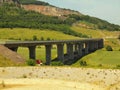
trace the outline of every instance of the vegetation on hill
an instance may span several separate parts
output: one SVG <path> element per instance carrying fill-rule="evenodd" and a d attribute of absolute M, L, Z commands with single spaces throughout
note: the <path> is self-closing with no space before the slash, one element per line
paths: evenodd
<path fill-rule="evenodd" d="M 92 29 L 88 29 L 77 26 L 72 26 L 71 29 L 74 30 L 74 31 L 79 33 L 79 32 L 88 36 L 92 38 L 105 38 L 103 39 L 108 38 L 119 38 L 120 31 L 110 32 L 112 31 L 105 30 L 95 29 L 97 30 Z"/>
<path fill-rule="evenodd" d="M 36 38 L 38 40 L 48 40 L 48 38 L 51 40 L 58 40 L 73 39 L 79 39 L 79 37 L 76 37 L 71 35 L 67 35 L 60 32 L 48 30 L 43 30 L 35 29 L 31 29 L 23 28 L 25 29 L 21 28 L 16 28 L 12 29 L 8 28 L 3 28 L 5 29 L 0 29 L 0 39 L 7 40 L 23 40 L 21 41 L 28 40 L 33 40 L 33 38 Z"/>
<path fill-rule="evenodd" d="M 106 68 L 120 68 L 120 67 L 117 66 L 120 66 L 120 64 L 118 63 L 120 59 L 119 54 L 120 56 L 120 51 L 119 50 L 115 50 L 111 52 L 107 51 L 103 49 L 104 50 L 99 50 L 93 53 L 87 55 L 82 58 L 72 65 L 73 66 L 80 67 L 81 65 L 82 67 L 81 62 L 86 62 L 87 66 L 87 67 L 91 67 Z"/>
<path fill-rule="evenodd" d="M 102 20 L 98 18 L 89 16 L 90 15 L 79 15 L 74 14 L 67 16 L 67 19 L 63 22 L 68 24 L 71 25 L 74 23 L 79 21 L 80 23 L 84 21 L 84 22 L 92 24 L 92 27 L 90 26 L 92 29 L 100 29 L 104 30 L 105 29 L 111 31 L 120 31 L 120 26 L 118 25 L 112 24 L 104 20 Z M 23 4 L 29 4 L 44 5 L 50 5 L 50 4 L 45 2 L 34 0 L 21 0 L 19 1 Z"/>
<path fill-rule="evenodd" d="M 81 16 L 77 15 L 69 15 L 69 18 L 72 18 L 76 20 L 74 21 L 79 21 L 80 23 L 84 21 L 85 22 L 92 24 L 92 29 L 99 29 L 103 30 L 116 31 L 120 31 L 120 26 L 118 25 L 112 24 L 104 20 L 98 19 L 100 18 L 93 17 L 86 15 L 79 15 Z M 91 26 L 90 25 L 90 27 L 91 27 Z"/>
<path fill-rule="evenodd" d="M 49 5 L 49 3 L 40 1 L 34 0 L 20 0 L 21 5 L 22 4 L 26 4 L 25 5 L 29 4 L 42 5 L 46 5 L 44 6 Z"/>
<path fill-rule="evenodd" d="M 10 29 L 19 27 L 22 28 L 32 28 L 37 29 L 35 28 L 40 29 L 47 29 L 59 31 L 64 33 L 67 34 L 80 37 L 88 37 L 85 35 L 80 34 L 82 33 L 77 33 L 74 31 L 70 29 L 71 19 L 69 19 L 63 20 L 57 17 L 49 16 L 44 15 L 33 11 L 25 11 L 24 9 L 16 7 L 14 4 L 5 4 L 7 3 L 3 4 L 0 8 L 0 27 L 3 28 L 12 28 Z"/>

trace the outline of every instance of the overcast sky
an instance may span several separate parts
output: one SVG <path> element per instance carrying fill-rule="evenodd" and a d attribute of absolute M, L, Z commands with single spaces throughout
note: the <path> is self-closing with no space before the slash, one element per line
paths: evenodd
<path fill-rule="evenodd" d="M 120 0 L 38 0 L 41 1 L 45 1 L 51 4 L 59 7 L 66 8 L 79 11 L 80 12 L 84 14 L 100 18 L 108 21 L 109 22 L 116 24 L 119 24 L 120 26 Z"/>

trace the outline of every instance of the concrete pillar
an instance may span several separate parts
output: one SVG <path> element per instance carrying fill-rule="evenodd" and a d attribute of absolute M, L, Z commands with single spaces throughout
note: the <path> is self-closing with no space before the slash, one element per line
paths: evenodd
<path fill-rule="evenodd" d="M 68 59 L 73 60 L 74 58 L 73 45 L 74 44 L 67 44 L 67 51 Z"/>
<path fill-rule="evenodd" d="M 96 41 L 94 45 L 95 46 L 95 50 L 99 49 L 98 48 L 98 42 Z"/>
<path fill-rule="evenodd" d="M 78 45 L 78 56 L 80 56 L 81 58 L 82 54 L 83 44 L 81 43 L 79 44 Z"/>
<path fill-rule="evenodd" d="M 64 63 L 64 44 L 57 44 L 57 52 L 58 60 L 59 60 Z"/>
<path fill-rule="evenodd" d="M 104 43 L 103 39 L 102 38 L 99 42 L 98 40 L 98 48 L 100 49 L 104 47 L 103 43 Z"/>
<path fill-rule="evenodd" d="M 95 48 L 95 42 L 92 42 L 92 47 L 93 51 L 97 50 Z"/>
<path fill-rule="evenodd" d="M 85 44 L 85 54 L 88 54 L 89 52 L 89 43 L 87 41 Z"/>
<path fill-rule="evenodd" d="M 78 44 L 75 44 L 74 47 L 74 52 L 78 52 Z"/>
<path fill-rule="evenodd" d="M 101 48 L 105 47 L 104 46 L 104 41 L 105 40 L 101 39 Z"/>
<path fill-rule="evenodd" d="M 95 42 L 93 40 L 92 45 L 92 50 L 95 51 Z"/>
<path fill-rule="evenodd" d="M 94 42 L 89 42 L 89 52 L 93 52 L 94 50 Z"/>
<path fill-rule="evenodd" d="M 52 45 L 45 45 L 46 51 L 46 65 L 50 65 L 51 61 L 51 51 Z"/>
<path fill-rule="evenodd" d="M 36 59 L 35 55 L 36 57 L 36 51 L 35 53 L 36 46 L 30 46 L 28 47 L 29 49 L 29 58 L 32 59 Z"/>

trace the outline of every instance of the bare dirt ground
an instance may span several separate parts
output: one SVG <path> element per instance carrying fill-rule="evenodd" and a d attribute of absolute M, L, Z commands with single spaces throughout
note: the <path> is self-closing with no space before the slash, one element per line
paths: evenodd
<path fill-rule="evenodd" d="M 120 70 L 114 69 L 116 70 L 108 69 L 98 69 L 84 68 L 80 68 L 62 67 L 39 67 L 35 66 L 37 67 L 1 67 L 0 70 L 0 90 L 120 90 Z"/>
<path fill-rule="evenodd" d="M 0 55 L 1 55 L 6 58 L 12 60 L 13 62 L 20 63 L 24 63 L 25 62 L 25 58 L 24 60 L 20 55 L 13 51 L 2 45 L 0 45 Z"/>

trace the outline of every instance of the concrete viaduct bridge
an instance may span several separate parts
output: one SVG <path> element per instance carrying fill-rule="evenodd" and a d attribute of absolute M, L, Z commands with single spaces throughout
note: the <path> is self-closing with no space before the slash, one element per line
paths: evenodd
<path fill-rule="evenodd" d="M 14 51 L 17 51 L 18 47 L 28 47 L 29 49 L 29 58 L 31 59 L 35 59 L 36 53 L 35 48 L 36 50 L 36 46 L 40 45 L 44 45 L 46 50 L 45 49 L 46 53 L 45 51 L 46 55 L 46 64 L 49 65 L 50 65 L 51 61 L 51 51 L 52 45 L 56 45 L 57 47 L 57 60 L 59 60 L 64 63 L 67 60 L 74 60 L 76 57 L 79 58 L 96 50 L 103 48 L 103 39 L 81 39 L 79 40 L 62 40 L 46 41 L 8 41 L 3 44 L 5 46 Z M 64 46 L 66 43 L 66 46 L 67 52 L 65 57 L 64 53 Z M 66 57 L 67 55 L 67 59 Z"/>

